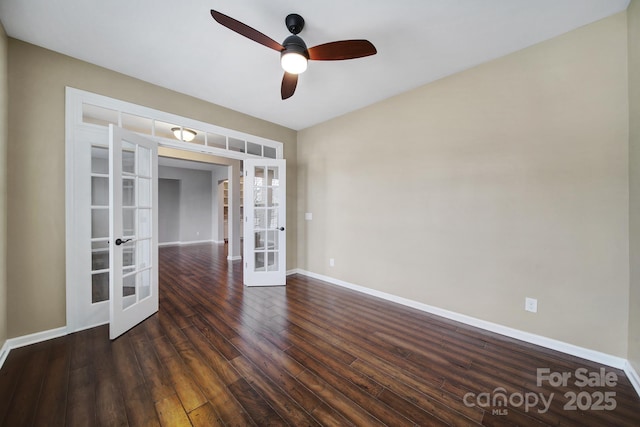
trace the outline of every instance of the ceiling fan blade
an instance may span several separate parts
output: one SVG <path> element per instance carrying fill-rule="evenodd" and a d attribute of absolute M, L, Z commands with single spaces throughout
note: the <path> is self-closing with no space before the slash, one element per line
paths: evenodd
<path fill-rule="evenodd" d="M 217 11 L 211 9 L 211 14 L 214 20 L 233 31 L 267 47 L 268 47 L 277 51 L 281 51 L 285 48 L 279 43 L 260 32 L 247 25 Z"/>
<path fill-rule="evenodd" d="M 298 80 L 298 75 L 285 72 L 282 82 L 281 89 L 281 96 L 283 100 L 290 98 L 295 92 Z"/>
<path fill-rule="evenodd" d="M 377 51 L 374 45 L 370 42 L 366 40 L 343 40 L 319 45 L 308 49 L 309 59 L 314 60 L 340 60 L 360 58 L 376 54 Z"/>

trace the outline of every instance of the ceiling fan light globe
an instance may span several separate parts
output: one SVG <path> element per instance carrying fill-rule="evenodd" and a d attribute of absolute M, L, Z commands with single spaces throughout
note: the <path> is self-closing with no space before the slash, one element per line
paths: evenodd
<path fill-rule="evenodd" d="M 284 70 L 285 71 L 291 74 L 300 74 L 307 70 L 307 58 L 303 55 L 299 53 L 295 52 L 285 52 L 281 57 L 281 65 Z"/>

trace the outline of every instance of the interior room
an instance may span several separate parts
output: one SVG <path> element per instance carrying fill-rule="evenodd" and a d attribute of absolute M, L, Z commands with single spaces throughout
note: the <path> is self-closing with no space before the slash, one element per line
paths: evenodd
<path fill-rule="evenodd" d="M 0 425 L 97 425 L 107 423 L 135 425 L 636 425 L 640 422 L 640 0 L 490 0 L 486 2 L 423 0 L 297 4 L 286 0 L 217 4 L 156 2 L 155 10 L 89 1 L 53 5 L 43 0 L 7 0 L 0 4 L 0 404 Z M 283 71 L 281 59 L 290 51 L 301 53 L 306 71 Z M 136 203 L 126 204 L 127 184 L 135 182 Z M 116 318 L 127 320 L 116 338 Z"/>
<path fill-rule="evenodd" d="M 228 178 L 228 169 L 225 165 L 181 160 L 173 158 L 161 157 L 159 161 L 159 180 L 158 193 L 159 209 L 158 214 L 159 226 L 158 245 L 169 245 L 194 244 L 200 242 L 224 243 L 228 236 L 226 216 L 224 199 Z"/>

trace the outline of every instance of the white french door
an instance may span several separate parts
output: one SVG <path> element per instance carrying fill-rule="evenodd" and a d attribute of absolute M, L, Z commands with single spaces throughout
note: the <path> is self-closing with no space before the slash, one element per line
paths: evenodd
<path fill-rule="evenodd" d="M 156 213 L 151 218 L 151 237 L 140 235 L 148 206 L 140 204 L 141 189 L 135 188 L 136 198 L 135 205 L 123 199 L 120 208 L 114 211 L 111 202 L 110 190 L 113 174 L 110 168 L 109 125 L 113 124 L 153 139 L 158 146 L 227 157 L 231 160 L 244 160 L 248 157 L 282 158 L 283 148 L 282 143 L 164 112 L 71 88 L 66 88 L 65 114 L 66 182 L 66 291 L 67 329 L 69 333 L 111 322 L 113 331 L 123 330 L 157 310 L 157 276 Z M 151 210 L 155 212 L 157 182 L 154 168 L 149 176 L 120 167 L 121 197 L 132 193 L 123 184 L 151 179 Z M 284 246 L 277 254 L 270 243 L 265 247 L 244 251 L 253 255 L 253 262 L 268 263 L 266 267 L 256 267 L 256 274 L 261 268 L 273 274 L 275 259 L 283 263 L 281 270 L 284 275 Z M 155 153 L 155 149 L 143 142 L 139 143 L 134 134 L 120 134 L 120 162 L 126 163 L 143 151 L 136 147 L 147 147 Z M 174 138 L 172 127 L 196 129 L 198 135 L 191 143 Z M 117 232 L 111 229 L 112 212 L 120 212 L 122 229 Z M 258 279 L 254 277 L 255 283 L 283 283 L 283 279 Z M 234 259 L 241 254 L 235 243 L 229 256 Z M 120 245 L 115 245 L 116 238 L 132 240 Z M 152 167 L 155 168 L 156 155 L 152 154 Z M 135 232 L 130 224 L 134 215 Z M 147 277 L 151 275 L 151 284 L 147 285 Z M 241 218 L 238 211 L 233 220 Z M 120 300 L 113 301 L 112 294 Z M 284 232 L 280 241 L 284 244 Z"/>
<path fill-rule="evenodd" d="M 158 257 L 157 234 L 158 229 L 157 212 L 158 208 L 157 143 L 113 125 L 109 125 L 109 168 L 110 180 L 109 191 L 109 247 L 110 251 L 109 274 L 109 310 L 110 338 L 114 339 L 151 315 L 158 311 Z"/>
<path fill-rule="evenodd" d="M 273 159 L 246 159 L 244 163 L 244 244 L 243 248 L 244 266 L 244 284 L 248 286 L 273 286 L 286 285 L 286 161 Z"/>

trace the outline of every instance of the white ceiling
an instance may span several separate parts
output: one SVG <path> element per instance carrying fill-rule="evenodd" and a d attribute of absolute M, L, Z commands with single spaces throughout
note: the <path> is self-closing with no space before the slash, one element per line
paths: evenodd
<path fill-rule="evenodd" d="M 238 0 L 232 1 L 176 0 L 1 0 L 0 17 L 8 35 L 106 68 L 297 130 L 302 129 L 553 37 L 626 9 L 630 0 L 333 0 L 297 2 L 292 0 Z M 306 26 L 300 35 L 310 47 L 332 41 L 357 38 L 369 39 L 377 48 L 378 55 L 349 61 L 312 61 L 307 71 L 301 75 L 296 93 L 289 100 L 280 100 L 281 71 L 278 53 L 241 36 L 215 22 L 209 13 L 212 8 L 230 16 L 281 42 L 289 35 L 284 23 L 286 14 L 297 13 L 305 18 Z"/>

